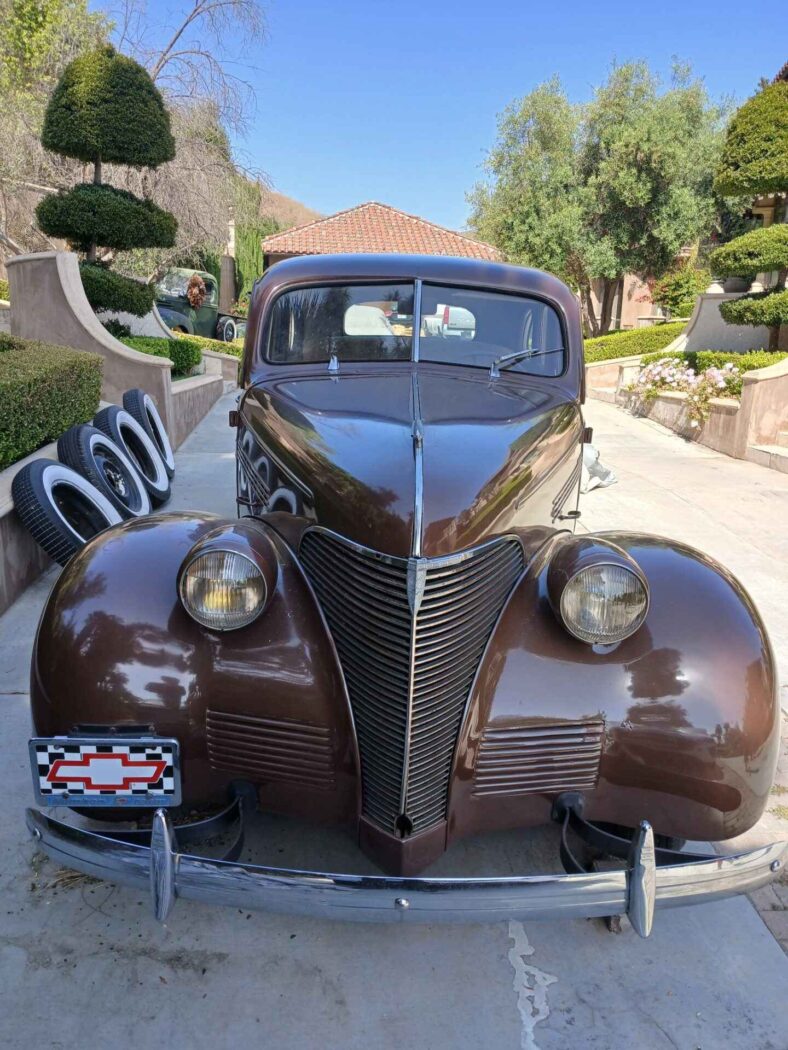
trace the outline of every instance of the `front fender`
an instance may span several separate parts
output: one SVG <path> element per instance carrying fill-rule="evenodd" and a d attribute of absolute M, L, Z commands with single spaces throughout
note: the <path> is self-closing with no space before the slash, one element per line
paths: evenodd
<path fill-rule="evenodd" d="M 698 840 L 717 840 L 736 836 L 754 824 L 762 813 L 772 783 L 779 744 L 779 708 L 774 660 L 766 630 L 747 592 L 727 570 L 697 550 L 662 538 L 628 533 L 605 533 L 603 537 L 623 547 L 645 571 L 652 598 L 647 620 L 637 633 L 618 645 L 592 647 L 571 637 L 554 616 L 546 595 L 546 576 L 552 544 L 544 546 L 511 596 L 487 648 L 473 688 L 457 748 L 449 815 L 449 835 L 455 837 L 485 828 L 544 823 L 550 816 L 551 801 L 560 790 L 576 788 L 585 795 L 587 818 L 631 826 L 646 818 L 662 834 Z"/>
<path fill-rule="evenodd" d="M 194 804 L 223 799 L 228 782 L 243 775 L 259 784 L 261 803 L 271 811 L 310 813 L 328 819 L 350 819 L 357 812 L 357 761 L 349 705 L 333 645 L 308 585 L 285 543 L 264 524 L 248 519 L 225 522 L 211 515 L 173 513 L 128 521 L 99 535 L 72 560 L 57 581 L 43 614 L 33 652 L 31 691 L 34 726 L 39 735 L 69 734 L 78 726 L 152 726 L 157 734 L 176 737 L 181 743 L 184 802 Z M 194 544 L 217 531 L 232 532 L 235 545 L 262 543 L 275 559 L 275 588 L 263 615 L 246 628 L 219 634 L 201 627 L 184 611 L 177 593 L 178 570 Z"/>

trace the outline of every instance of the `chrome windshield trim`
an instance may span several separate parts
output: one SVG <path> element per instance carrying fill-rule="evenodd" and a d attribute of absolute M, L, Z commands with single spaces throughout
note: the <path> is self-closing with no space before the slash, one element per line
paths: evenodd
<path fill-rule="evenodd" d="M 39 847 L 57 863 L 84 873 L 151 893 L 151 869 L 158 873 L 154 902 L 160 913 L 165 903 L 178 897 L 227 906 L 355 921 L 424 923 L 447 922 L 494 922 L 514 919 L 587 918 L 626 914 L 630 905 L 629 872 L 621 870 L 572 875 L 552 874 L 494 878 L 399 878 L 293 870 L 202 858 L 174 851 L 162 877 L 164 836 L 157 833 L 155 855 L 148 846 L 118 841 L 65 823 L 35 809 L 27 809 L 27 825 Z M 778 842 L 743 853 L 699 862 L 656 868 L 654 893 L 656 908 L 700 903 L 750 891 L 770 881 L 786 861 L 788 842 Z"/>
<path fill-rule="evenodd" d="M 414 284 L 413 326 L 412 341 L 412 362 L 418 363 L 420 356 L 420 338 L 421 316 L 422 286 L 422 279 L 416 278 Z"/>

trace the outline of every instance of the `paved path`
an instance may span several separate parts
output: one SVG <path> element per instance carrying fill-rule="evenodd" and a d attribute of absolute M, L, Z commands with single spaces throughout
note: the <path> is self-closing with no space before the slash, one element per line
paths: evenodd
<path fill-rule="evenodd" d="M 0 1046 L 13 1050 L 31 1047 L 162 1047 L 354 1050 L 453 1050 L 464 1046 L 498 1050 L 694 1050 L 787 1050 L 788 960 L 747 898 L 660 913 L 651 939 L 641 941 L 630 931 L 615 937 L 596 921 L 415 928 L 332 923 L 178 903 L 165 927 L 152 921 L 147 901 L 131 891 L 68 876 L 35 853 L 21 819 L 31 796 L 25 744 L 29 729 L 27 665 L 35 623 L 52 576 L 30 589 L 0 621 L 0 774 L 4 790 L 0 824 Z M 173 505 L 233 513 L 232 437 L 226 426 L 227 397 L 178 453 Z M 248 855 L 264 862 L 372 870 L 344 834 L 291 821 L 262 817 L 257 820 Z M 529 834 L 495 834 L 457 845 L 433 868 L 435 874 L 490 874 L 557 869 L 555 832 L 552 828 Z M 586 499 L 589 517 L 632 499 L 633 485 L 640 484 L 639 500 L 650 498 L 647 486 L 624 477 L 625 434 L 603 440 L 606 423 L 593 407 L 605 458 L 621 472 L 622 484 Z"/>

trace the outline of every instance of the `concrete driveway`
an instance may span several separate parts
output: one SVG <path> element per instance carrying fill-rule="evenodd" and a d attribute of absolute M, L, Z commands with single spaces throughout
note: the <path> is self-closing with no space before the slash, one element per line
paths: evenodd
<path fill-rule="evenodd" d="M 747 898 L 659 913 L 651 939 L 609 934 L 601 920 L 458 927 L 374 927 L 216 909 L 180 901 L 165 926 L 154 923 L 146 900 L 132 892 L 64 873 L 34 851 L 21 816 L 31 797 L 26 749 L 28 730 L 27 666 L 35 622 L 53 577 L 50 573 L 0 620 L 0 770 L 4 791 L 0 822 L 0 1044 L 4 1047 L 235 1047 L 449 1050 L 462 1046 L 523 1050 L 579 1048 L 783 1050 L 788 1046 L 788 959 Z M 596 403 L 589 411 L 605 461 L 620 473 L 620 484 L 584 498 L 584 523 L 592 528 L 622 525 L 681 536 L 719 555 L 738 553 L 739 563 L 727 559 L 765 607 L 784 662 L 785 603 L 779 592 L 779 515 L 788 510 L 788 479 L 753 465 L 734 464 Z M 234 513 L 232 443 L 225 416 L 232 399 L 225 398 L 180 451 L 172 506 Z M 372 871 L 344 833 L 270 817 L 258 817 L 247 855 L 263 862 Z M 532 834 L 495 834 L 457 845 L 433 868 L 433 874 L 493 874 L 557 869 L 555 832 L 551 827 Z M 684 469 L 699 472 L 693 504 L 682 494 Z"/>

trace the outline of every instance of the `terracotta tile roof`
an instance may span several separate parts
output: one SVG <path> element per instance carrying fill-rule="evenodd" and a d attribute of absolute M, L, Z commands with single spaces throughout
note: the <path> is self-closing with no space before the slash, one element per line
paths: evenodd
<path fill-rule="evenodd" d="M 325 218 L 266 237 L 262 242 L 263 253 L 270 254 L 392 253 L 456 256 L 498 261 L 501 257 L 498 250 L 490 245 L 452 231 L 423 219 L 376 202 L 367 202 Z"/>

